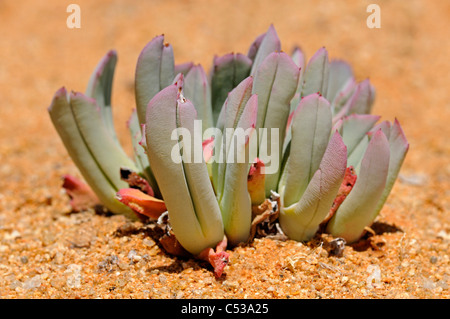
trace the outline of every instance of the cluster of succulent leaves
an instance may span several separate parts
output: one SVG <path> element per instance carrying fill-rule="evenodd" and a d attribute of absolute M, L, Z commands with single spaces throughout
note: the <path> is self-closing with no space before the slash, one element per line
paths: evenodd
<path fill-rule="evenodd" d="M 302 50 L 296 48 L 291 55 L 283 52 L 275 29 L 271 26 L 268 31 L 256 38 L 246 54 L 232 53 L 216 58 L 208 75 L 202 66 L 191 63 L 175 64 L 172 45 L 164 43 L 164 36 L 157 36 L 145 47 L 138 58 L 135 76 L 136 109 L 127 122 L 133 144 L 134 158 L 129 157 L 119 143 L 114 127 L 111 106 L 111 91 L 117 57 L 115 51 L 110 51 L 101 61 L 92 75 L 86 93 L 68 92 L 63 88 L 57 91 L 49 109 L 50 116 L 69 154 L 89 186 L 85 186 L 74 178 L 67 177 L 65 183 L 74 206 L 90 205 L 88 198 L 96 200 L 113 213 L 125 214 L 131 218 L 141 214 L 157 219 L 167 210 L 171 232 L 183 249 L 194 255 L 199 255 L 226 240 L 232 245 L 246 242 L 254 236 L 252 228 L 257 217 L 267 213 L 262 219 L 272 218 L 287 237 L 300 241 L 308 241 L 320 230 L 352 242 L 359 239 L 381 210 L 393 186 L 409 146 L 398 120 L 379 122 L 380 116 L 370 115 L 376 93 L 369 80 L 357 82 L 349 64 L 340 60 L 329 61 L 327 50 L 322 47 L 307 61 Z M 236 154 L 246 154 L 244 162 L 229 157 L 229 144 L 225 134 L 198 141 L 203 136 L 194 120 L 202 120 L 202 128 L 241 129 L 253 132 L 251 136 L 236 143 Z M 265 162 L 258 154 L 271 154 L 270 147 L 278 147 L 278 167 L 275 173 L 264 174 Z M 251 139 L 256 139 L 257 153 L 255 157 L 248 153 Z M 183 153 L 183 145 L 200 145 L 203 149 Z M 278 129 L 277 142 L 271 144 L 263 141 L 271 140 L 271 129 Z M 193 134 L 172 137 L 181 127 Z M 210 161 L 211 156 L 222 156 L 222 161 Z M 259 133 L 262 128 L 267 129 L 264 138 Z M 201 153 L 201 161 L 190 160 Z"/>

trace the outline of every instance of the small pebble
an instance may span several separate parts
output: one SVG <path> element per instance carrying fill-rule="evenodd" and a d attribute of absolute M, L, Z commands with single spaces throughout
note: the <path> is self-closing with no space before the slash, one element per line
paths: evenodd
<path fill-rule="evenodd" d="M 367 272 L 369 272 L 370 273 L 366 280 L 366 287 L 369 288 L 378 288 L 381 284 L 381 273 L 380 269 L 378 265 L 369 265 L 367 268 Z"/>
<path fill-rule="evenodd" d="M 142 258 L 136 251 L 137 250 L 132 249 L 127 256 L 127 258 L 131 261 L 129 262 L 135 263 L 139 262 Z"/>
<path fill-rule="evenodd" d="M 159 280 L 161 284 L 166 284 L 167 280 L 167 277 L 164 275 L 160 275 L 158 276 L 158 280 Z"/>
<path fill-rule="evenodd" d="M 434 290 L 432 289 L 436 288 L 436 286 L 435 284 L 431 279 L 427 278 L 423 278 L 422 283 L 422 288 L 428 290 Z"/>
<path fill-rule="evenodd" d="M 75 264 L 71 264 L 64 273 L 67 275 L 66 283 L 68 287 L 73 289 L 76 288 L 80 288 L 81 286 L 81 282 L 82 278 L 81 274 L 82 266 L 80 265 Z"/>
<path fill-rule="evenodd" d="M 38 288 L 41 284 L 41 279 L 40 275 L 37 275 L 29 279 L 23 284 L 23 288 L 26 289 L 31 289 Z"/>
<path fill-rule="evenodd" d="M 18 281 L 19 280 L 16 280 L 12 281 L 9 287 L 11 288 L 9 289 L 15 290 L 17 288 L 22 288 L 23 285 L 22 282 Z"/>
<path fill-rule="evenodd" d="M 150 247 L 148 248 L 152 247 L 156 244 L 152 239 L 146 238 L 143 240 L 143 244 L 148 247 Z"/>

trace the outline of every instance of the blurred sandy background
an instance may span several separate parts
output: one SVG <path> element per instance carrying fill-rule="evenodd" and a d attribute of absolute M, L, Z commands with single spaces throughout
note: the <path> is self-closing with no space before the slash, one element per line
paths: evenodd
<path fill-rule="evenodd" d="M 209 69 L 214 56 L 234 52 L 246 53 L 250 44 L 256 36 L 264 32 L 273 23 L 282 42 L 282 49 L 289 53 L 298 44 L 310 58 L 321 45 L 327 48 L 331 58 L 341 58 L 350 61 L 359 80 L 369 77 L 378 90 L 375 111 L 391 121 L 396 115 L 404 127 L 412 145 L 411 153 L 420 150 L 421 155 L 414 164 L 410 155 L 404 168 L 430 172 L 421 163 L 431 157 L 440 160 L 440 170 L 446 158 L 441 153 L 449 147 L 445 137 L 449 135 L 449 126 L 442 120 L 450 118 L 448 85 L 450 73 L 448 30 L 449 30 L 450 4 L 446 1 L 376 1 L 381 9 L 381 29 L 369 29 L 366 24 L 368 5 L 374 1 L 298 1 L 290 0 L 268 1 L 263 0 L 231 1 L 202 0 L 126 1 L 75 1 L 81 7 L 81 29 L 69 29 L 65 23 L 69 14 L 65 10 L 72 1 L 14 1 L 2 0 L 0 4 L 1 56 L 0 87 L 2 99 L 0 132 L 3 146 L 19 147 L 23 137 L 16 132 L 32 133 L 38 125 L 41 134 L 31 139 L 49 146 L 59 143 L 52 137 L 54 132 L 43 109 L 48 105 L 54 92 L 63 84 L 70 90 L 84 91 L 89 77 L 98 60 L 110 49 L 118 50 L 119 58 L 113 93 L 118 130 L 124 127 L 123 123 L 134 104 L 132 88 L 135 64 L 141 49 L 156 35 L 165 34 L 166 40 L 173 45 L 177 63 L 192 61 Z"/>

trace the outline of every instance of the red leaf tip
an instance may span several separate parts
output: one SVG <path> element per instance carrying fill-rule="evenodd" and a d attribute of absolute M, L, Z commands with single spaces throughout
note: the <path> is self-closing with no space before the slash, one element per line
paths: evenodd
<path fill-rule="evenodd" d="M 214 269 L 214 273 L 217 278 L 221 277 L 223 273 L 224 269 L 229 262 L 229 253 L 225 252 L 226 251 L 222 251 L 217 253 L 212 254 L 209 256 L 209 260 Z"/>

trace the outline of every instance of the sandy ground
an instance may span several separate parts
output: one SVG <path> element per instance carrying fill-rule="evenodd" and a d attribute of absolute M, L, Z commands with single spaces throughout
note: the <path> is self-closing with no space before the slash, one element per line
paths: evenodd
<path fill-rule="evenodd" d="M 229 1 L 207 0 L 165 1 L 76 0 L 81 8 L 81 29 L 69 29 L 66 25 L 68 1 L 64 1 L 2 0 L 0 6 L 0 298 L 440 298 L 450 297 L 450 181 L 450 124 L 450 68 L 448 35 L 450 14 L 450 1 L 376 1 L 381 7 L 381 29 L 368 29 L 366 6 L 373 1 Z M 299 44 L 310 57 L 321 45 L 327 48 L 332 58 L 343 58 L 351 63 L 359 80 L 369 77 L 377 89 L 377 98 L 374 112 L 391 121 L 396 117 L 400 120 L 411 146 L 400 177 L 374 226 L 375 235 L 345 249 L 342 257 L 328 256 L 330 237 L 322 236 L 308 243 L 275 240 L 270 238 L 258 239 L 251 245 L 230 250 L 231 257 L 223 278 L 216 280 L 209 266 L 194 260 L 171 257 L 160 250 L 151 237 L 151 228 L 138 222 L 131 223 L 121 216 L 108 216 L 89 211 L 71 215 L 68 199 L 61 189 L 61 175 L 68 173 L 80 176 L 51 124 L 46 110 L 55 91 L 63 85 L 69 89 L 84 91 L 91 72 L 101 57 L 110 49 L 117 49 L 119 56 L 113 95 L 116 126 L 124 146 L 130 147 L 125 122 L 134 106 L 133 81 L 136 60 L 143 46 L 155 36 L 164 33 L 167 41 L 173 45 L 177 62 L 195 61 L 209 69 L 214 54 L 222 55 L 233 51 L 245 53 L 255 37 L 266 31 L 272 22 L 275 26 L 286 52 Z"/>

